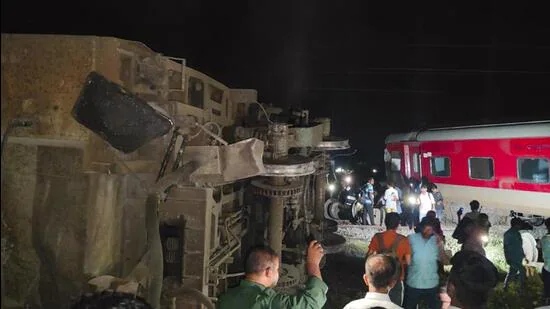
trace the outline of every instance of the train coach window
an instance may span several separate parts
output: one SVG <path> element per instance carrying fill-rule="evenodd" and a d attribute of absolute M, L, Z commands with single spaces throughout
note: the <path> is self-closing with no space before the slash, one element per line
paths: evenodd
<path fill-rule="evenodd" d="M 550 181 L 549 164 L 548 159 L 540 158 L 519 158 L 517 162 L 518 168 L 518 179 L 523 182 L 540 183 L 549 183 Z"/>
<path fill-rule="evenodd" d="M 419 155 L 418 153 L 414 153 L 413 156 L 413 172 L 418 173 L 420 170 L 420 162 Z"/>
<path fill-rule="evenodd" d="M 210 84 L 209 83 L 210 93 L 210 99 L 215 102 L 221 104 L 222 102 L 223 94 L 223 90 L 216 87 Z"/>
<path fill-rule="evenodd" d="M 493 179 L 494 175 L 494 163 L 492 158 L 471 157 L 473 158 L 469 158 L 469 172 L 470 178 L 474 179 L 487 180 Z"/>
<path fill-rule="evenodd" d="M 204 105 L 204 86 L 202 80 L 199 79 L 194 77 L 190 77 L 188 83 L 189 83 L 188 90 L 188 96 L 189 104 L 191 105 L 202 109 Z"/>
<path fill-rule="evenodd" d="M 450 159 L 447 157 L 432 157 L 430 161 L 431 165 L 431 174 L 434 176 L 442 177 L 446 177 L 450 176 Z"/>

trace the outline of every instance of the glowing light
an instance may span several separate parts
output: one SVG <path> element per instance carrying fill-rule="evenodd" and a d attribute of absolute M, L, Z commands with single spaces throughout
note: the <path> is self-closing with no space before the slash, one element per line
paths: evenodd
<path fill-rule="evenodd" d="M 488 243 L 489 239 L 490 238 L 486 235 L 482 235 L 480 238 L 483 243 Z"/>
<path fill-rule="evenodd" d="M 328 189 L 330 192 L 334 192 L 336 188 L 335 184 L 331 183 L 329 184 L 328 185 Z"/>
<path fill-rule="evenodd" d="M 352 181 L 352 177 L 348 175 L 348 177 L 347 175 L 344 179 L 347 184 L 350 184 Z"/>
<path fill-rule="evenodd" d="M 373 170 L 372 168 L 372 173 L 376 174 L 378 171 L 378 170 L 374 168 Z"/>
<path fill-rule="evenodd" d="M 409 203 L 411 204 L 415 204 L 417 203 L 417 199 L 413 196 L 412 196 L 408 198 Z"/>
<path fill-rule="evenodd" d="M 335 172 L 338 173 L 343 173 L 344 172 L 343 168 L 339 167 L 335 169 Z"/>

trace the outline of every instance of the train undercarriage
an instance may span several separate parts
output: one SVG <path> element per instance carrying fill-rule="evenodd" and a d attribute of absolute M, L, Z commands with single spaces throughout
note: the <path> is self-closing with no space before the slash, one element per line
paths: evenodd
<path fill-rule="evenodd" d="M 335 234 L 336 224 L 324 216 L 330 152 L 350 148 L 347 140 L 330 136 L 330 118 L 310 119 L 307 110 L 289 112 L 257 102 L 257 91 L 249 89 L 231 89 L 200 72 L 188 67 L 184 59 L 169 57 L 154 52 L 142 44 L 113 38 L 47 35 L 2 35 L 2 308 L 62 308 L 84 292 L 110 290 L 132 293 L 143 297 L 155 308 L 196 308 L 197 303 L 210 309 L 217 296 L 243 276 L 242 258 L 249 246 L 268 243 L 282 258 L 282 273 L 278 288 L 291 291 L 306 281 L 304 257 L 307 241 L 312 238 L 322 241 L 328 254 L 343 249 L 345 239 Z"/>

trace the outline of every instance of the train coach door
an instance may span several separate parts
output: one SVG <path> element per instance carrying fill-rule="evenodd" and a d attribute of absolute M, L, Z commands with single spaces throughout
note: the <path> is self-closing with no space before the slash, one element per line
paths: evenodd
<path fill-rule="evenodd" d="M 408 176 L 416 179 L 420 179 L 422 175 L 420 148 L 418 144 L 409 144 L 408 147 L 408 158 L 410 169 L 410 176 Z"/>

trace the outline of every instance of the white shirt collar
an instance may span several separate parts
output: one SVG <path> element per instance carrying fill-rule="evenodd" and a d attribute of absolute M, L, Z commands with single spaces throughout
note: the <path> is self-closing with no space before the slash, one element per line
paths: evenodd
<path fill-rule="evenodd" d="M 387 301 L 391 302 L 391 301 L 388 294 L 384 293 L 372 292 L 367 292 L 365 299 L 377 300 L 382 301 Z"/>

